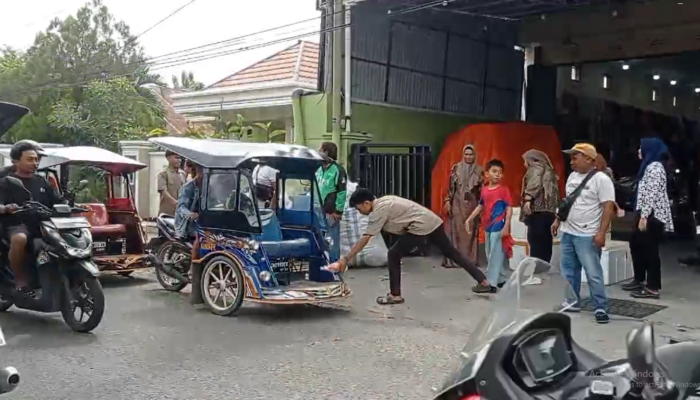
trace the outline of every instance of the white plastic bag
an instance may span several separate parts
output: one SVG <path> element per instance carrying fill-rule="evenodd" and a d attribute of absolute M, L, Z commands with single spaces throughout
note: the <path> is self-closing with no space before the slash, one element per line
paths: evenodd
<path fill-rule="evenodd" d="M 342 218 L 340 224 L 340 246 L 341 254 L 347 254 L 351 249 L 360 239 L 366 230 L 368 223 L 368 216 L 361 215 L 355 208 L 349 207 L 349 198 L 357 188 L 358 184 L 348 181 L 346 188 L 347 194 L 347 198 Z M 387 264 L 387 254 L 388 250 L 382 236 L 374 236 L 360 253 L 354 259 L 349 262 L 349 266 L 378 267 L 383 266 Z"/>

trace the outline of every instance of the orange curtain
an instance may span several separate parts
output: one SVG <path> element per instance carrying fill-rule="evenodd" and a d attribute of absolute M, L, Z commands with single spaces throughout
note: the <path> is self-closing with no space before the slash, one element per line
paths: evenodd
<path fill-rule="evenodd" d="M 519 203 L 522 181 L 525 171 L 524 161 L 522 155 L 530 149 L 535 149 L 545 152 L 552 162 L 559 177 L 560 190 L 564 191 L 565 177 L 565 163 L 560 143 L 554 128 L 547 126 L 534 125 L 523 122 L 507 122 L 505 123 L 487 123 L 470 125 L 450 135 L 446 140 L 443 148 L 432 170 L 432 187 L 431 200 L 432 210 L 438 214 L 444 216 L 443 204 L 447 193 L 450 172 L 453 165 L 462 160 L 462 150 L 465 145 L 470 144 L 474 145 L 477 153 L 477 163 L 483 166 L 490 160 L 495 158 L 501 160 L 505 166 L 504 175 L 502 183 L 510 189 L 514 201 Z M 483 241 L 483 232 L 480 232 L 480 241 Z"/>

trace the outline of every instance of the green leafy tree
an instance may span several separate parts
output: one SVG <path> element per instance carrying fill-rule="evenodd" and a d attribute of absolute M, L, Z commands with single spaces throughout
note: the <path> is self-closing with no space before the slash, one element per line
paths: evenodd
<path fill-rule="evenodd" d="M 10 142 L 28 137 L 37 141 L 70 144 L 94 144 L 115 150 L 119 139 L 144 137 L 152 129 L 165 126 L 161 101 L 143 85 L 150 83 L 163 84 L 162 78 L 148 70 L 143 51 L 125 23 L 116 20 L 101 0 L 93 0 L 79 9 L 74 15 L 52 21 L 46 30 L 37 34 L 33 45 L 24 53 L 4 48 L 0 57 L 0 99 L 27 105 L 32 113 L 23 119 L 3 139 Z"/>
<path fill-rule="evenodd" d="M 180 77 L 173 75 L 172 80 L 173 88 L 182 90 L 191 91 L 196 91 L 204 89 L 205 85 L 195 79 L 193 72 L 182 71 Z"/>
<path fill-rule="evenodd" d="M 264 123 L 263 122 L 253 123 L 253 126 L 258 127 L 263 133 L 265 138 L 265 142 L 280 141 L 278 140 L 281 136 L 283 142 L 286 135 L 286 131 L 281 129 L 273 129 L 272 122 L 268 122 Z"/>

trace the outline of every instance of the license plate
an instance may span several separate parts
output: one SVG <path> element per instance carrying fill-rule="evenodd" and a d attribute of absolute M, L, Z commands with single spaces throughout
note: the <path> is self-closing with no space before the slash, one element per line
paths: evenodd
<path fill-rule="evenodd" d="M 106 242 L 94 242 L 93 245 L 93 249 L 105 249 L 106 247 Z"/>

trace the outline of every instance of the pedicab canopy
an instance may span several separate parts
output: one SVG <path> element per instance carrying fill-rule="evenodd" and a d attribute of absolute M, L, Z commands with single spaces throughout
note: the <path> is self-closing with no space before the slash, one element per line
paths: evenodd
<path fill-rule="evenodd" d="M 12 103 L 0 102 L 0 138 L 16 123 L 25 115 L 29 112 L 29 108 Z"/>
<path fill-rule="evenodd" d="M 523 154 L 531 149 L 539 150 L 547 154 L 558 176 L 560 189 L 563 193 L 566 177 L 565 160 L 556 130 L 549 126 L 535 125 L 523 122 L 507 122 L 503 123 L 487 123 L 470 125 L 448 136 L 441 152 L 432 170 L 431 207 L 434 212 L 444 216 L 443 204 L 447 193 L 452 166 L 463 160 L 462 150 L 466 144 L 474 145 L 477 156 L 476 163 L 483 167 L 492 159 L 500 159 L 504 164 L 504 173 L 501 183 L 510 190 L 514 207 L 519 207 L 522 182 L 525 172 Z M 483 242 L 483 230 L 479 236 Z"/>
<path fill-rule="evenodd" d="M 209 139 L 197 139 L 182 137 L 160 137 L 148 139 L 153 143 L 180 156 L 206 168 L 216 169 L 247 168 L 251 169 L 258 164 L 263 164 L 290 174 L 313 174 L 327 158 L 317 151 L 304 146 L 273 143 L 250 143 L 231 140 Z"/>
<path fill-rule="evenodd" d="M 89 166 L 99 168 L 115 175 L 124 174 L 130 174 L 147 167 L 147 165 L 130 158 L 112 152 L 101 148 L 86 146 L 78 146 L 76 147 L 65 147 L 45 149 L 46 155 L 40 162 L 39 169 L 49 168 L 66 164 Z"/>

